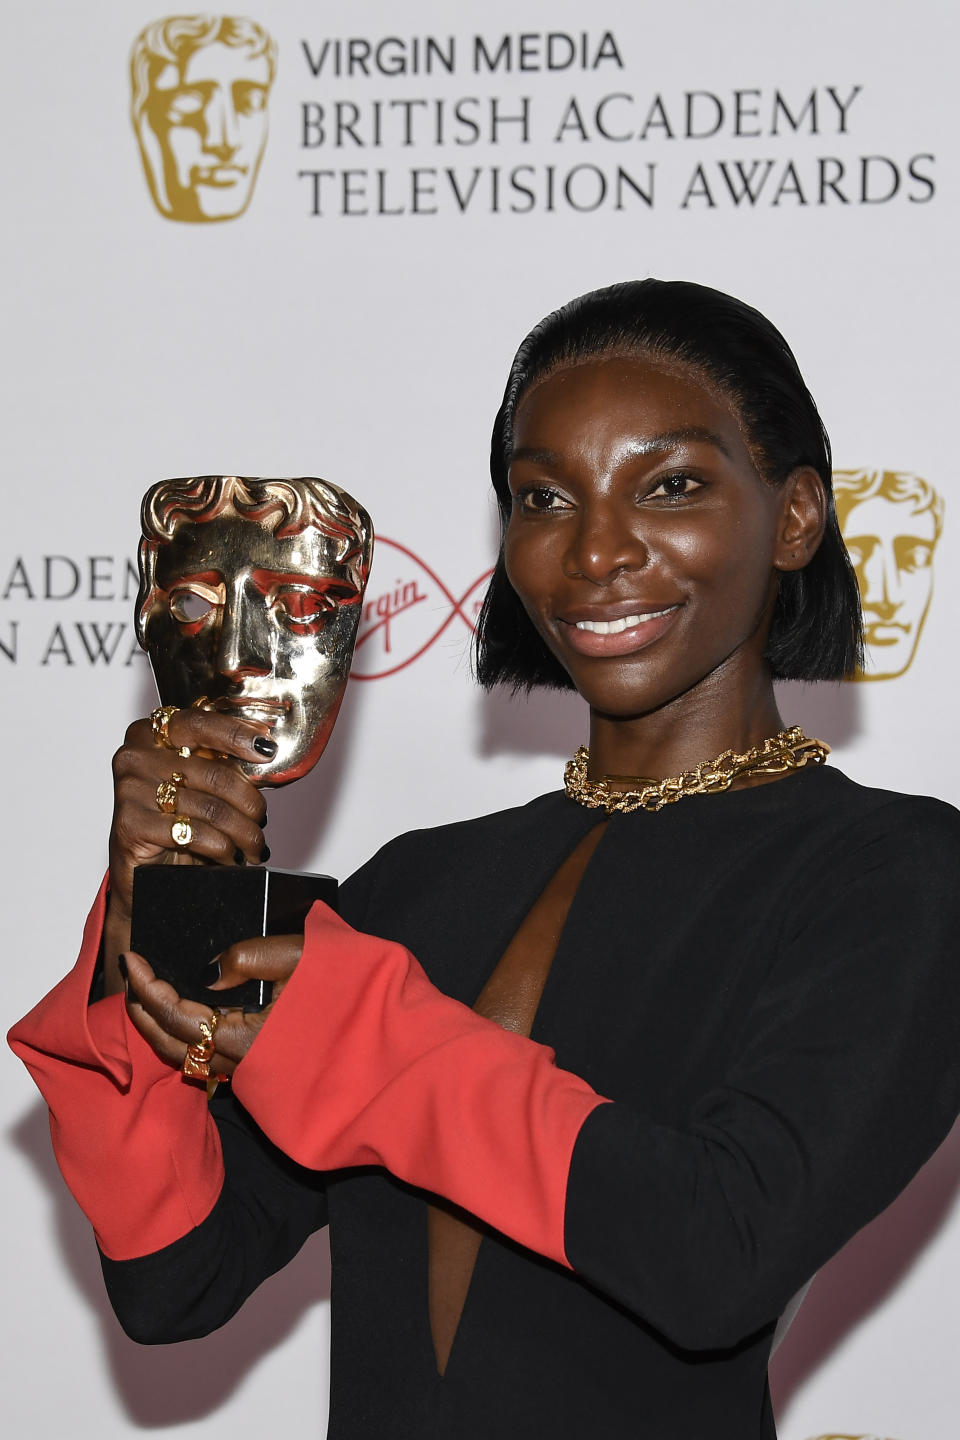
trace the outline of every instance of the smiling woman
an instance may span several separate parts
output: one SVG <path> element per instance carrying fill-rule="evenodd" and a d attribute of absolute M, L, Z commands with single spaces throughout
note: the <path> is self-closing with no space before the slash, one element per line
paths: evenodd
<path fill-rule="evenodd" d="M 707 686 L 722 709 L 727 740 L 746 674 L 760 668 L 780 571 L 798 567 L 821 536 L 826 505 L 820 478 L 811 469 L 797 469 L 786 486 L 766 484 L 751 457 L 733 409 L 689 376 L 625 357 L 586 361 L 548 376 L 525 395 L 516 414 L 509 480 L 513 503 L 504 549 L 506 574 L 541 639 L 594 710 L 620 718 L 657 711 L 676 734 L 692 694 Z M 737 723 L 739 748 L 769 731 L 769 713 L 754 725 Z M 691 423 L 675 428 L 679 415 Z"/>
<path fill-rule="evenodd" d="M 780 1318 L 821 1265 L 900 1191 L 945 1135 L 960 1108 L 960 974 L 956 962 L 960 818 L 943 803 L 860 787 L 824 763 L 828 746 L 782 725 L 774 677 L 838 678 L 855 670 L 861 647 L 857 588 L 834 517 L 828 439 L 789 348 L 770 322 L 740 302 L 698 286 L 644 281 L 582 296 L 540 324 L 518 351 L 493 433 L 492 468 L 504 539 L 478 632 L 478 673 L 485 685 L 574 687 L 585 700 L 591 734 L 560 789 L 513 810 L 393 840 L 341 888 L 341 917 L 316 905 L 302 934 L 235 946 L 221 957 L 221 986 L 269 978 L 278 997 L 262 1014 L 220 1013 L 181 998 L 132 952 L 124 957 L 125 992 L 89 1003 L 108 900 L 96 904 L 76 969 L 11 1036 L 51 1103 L 59 1164 L 96 1229 L 111 1301 L 129 1334 L 150 1344 L 199 1336 L 227 1320 L 261 1279 L 292 1258 L 310 1231 L 330 1221 L 333 1267 L 331 1440 L 489 1439 L 772 1440 L 776 1433 L 766 1373 Z M 251 841 L 263 803 L 234 762 L 252 760 L 254 726 L 193 710 L 164 719 L 169 741 L 233 753 L 203 771 L 225 830 Z M 122 913 L 127 858 L 146 824 L 121 776 L 160 774 L 148 727 L 139 726 L 121 749 L 109 912 Z M 220 592 L 196 556 L 168 589 L 188 584 L 215 610 Z M 212 1098 L 183 1075 L 233 1079 Z"/>
<path fill-rule="evenodd" d="M 857 583 L 841 538 L 833 504 L 829 439 L 784 337 L 758 311 L 720 292 L 687 283 L 649 280 L 614 286 L 582 296 L 543 320 L 518 349 L 493 434 L 491 469 L 504 527 L 514 510 L 511 464 L 543 458 L 523 453 L 515 432 L 522 400 L 535 400 L 541 382 L 554 378 L 554 393 L 570 393 L 580 366 L 617 391 L 625 452 L 647 457 L 649 473 L 666 476 L 664 492 L 648 497 L 663 502 L 683 500 L 709 479 L 690 467 L 689 447 L 707 446 L 729 471 L 764 482 L 768 490 L 800 488 L 799 505 L 823 504 L 819 523 L 808 533 L 802 516 L 796 542 L 783 546 L 773 567 L 778 574 L 767 624 L 766 656 L 773 678 L 836 679 L 854 672 L 862 652 Z M 506 577 L 503 551 L 479 625 L 478 672 L 482 683 L 572 687 L 564 668 L 532 634 L 524 609 Z M 634 403 L 642 393 L 647 415 L 637 415 Z M 666 429 L 660 434 L 650 428 L 660 414 Z M 702 413 L 707 423 L 692 423 Z"/>
<path fill-rule="evenodd" d="M 650 281 L 611 287 L 574 301 L 538 325 L 517 354 L 494 435 L 492 469 L 504 526 L 504 544 L 477 633 L 480 681 L 573 686 L 591 703 L 594 768 L 637 774 L 632 737 L 642 737 L 643 759 L 655 772 L 687 769 L 715 747 L 744 749 L 780 728 L 770 678 L 839 678 L 855 671 L 862 647 L 857 581 L 839 536 L 832 495 L 829 447 L 819 415 L 784 339 L 764 317 L 739 301 L 696 285 Z M 705 702 L 717 723 L 706 725 Z"/>

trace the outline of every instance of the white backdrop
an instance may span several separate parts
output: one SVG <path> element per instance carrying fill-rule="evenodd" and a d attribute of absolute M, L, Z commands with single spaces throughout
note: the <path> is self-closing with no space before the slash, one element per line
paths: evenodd
<path fill-rule="evenodd" d="M 489 431 L 513 349 L 534 321 L 576 292 L 645 273 L 718 285 L 760 306 L 790 338 L 831 431 L 838 468 L 917 473 L 946 503 L 927 616 L 930 546 L 864 548 L 864 580 L 877 590 L 875 663 L 881 670 L 896 626 L 910 664 L 895 678 L 784 695 L 784 715 L 833 743 L 835 761 L 860 780 L 960 801 L 953 662 L 960 582 L 954 535 L 957 144 L 952 103 L 958 24 L 941 0 L 889 3 L 674 0 L 674 4 L 517 0 L 441 5 L 260 0 L 251 12 L 278 45 L 266 148 L 247 213 L 212 225 L 164 218 L 150 196 L 129 114 L 128 56 L 136 34 L 159 14 L 139 1 L 1 4 L 7 42 L 4 94 L 4 522 L 0 538 L 0 674 L 3 683 L 5 1019 L 18 1017 L 68 966 L 104 862 L 110 800 L 109 761 L 127 722 L 153 704 L 145 664 L 133 653 L 131 580 L 140 496 L 155 478 L 209 472 L 326 475 L 362 499 L 382 536 L 353 684 L 332 744 L 316 774 L 270 802 L 273 861 L 345 874 L 396 831 L 478 813 L 552 789 L 586 726 L 576 699 L 484 700 L 472 686 L 466 649 L 480 581 L 495 555 L 486 470 Z M 320 1436 L 326 1408 L 326 1266 L 321 1236 L 219 1335 L 186 1347 L 141 1352 L 121 1335 L 102 1298 L 93 1241 L 51 1164 L 44 1114 L 26 1076 L 10 1058 L 4 1069 L 8 1262 L 3 1344 L 9 1431 L 33 1437 L 114 1435 L 255 1436 L 271 1425 Z M 960 1271 L 960 1142 L 955 1134 L 907 1194 L 819 1277 L 774 1368 L 782 1440 L 836 1433 L 933 1440 L 956 1434 L 955 1292 Z M 894 524 L 917 507 L 888 504 L 894 530 L 924 537 L 923 524 Z"/>

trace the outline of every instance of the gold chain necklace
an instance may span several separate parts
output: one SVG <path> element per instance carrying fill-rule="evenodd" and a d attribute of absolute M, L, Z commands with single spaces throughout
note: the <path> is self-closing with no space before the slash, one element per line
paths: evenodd
<path fill-rule="evenodd" d="M 823 764 L 831 748 L 824 742 L 807 737 L 799 726 L 792 726 L 741 754 L 728 749 L 713 760 L 701 763 L 693 770 L 660 780 L 632 777 L 605 776 L 593 781 L 588 778 L 589 748 L 582 745 L 565 767 L 564 786 L 567 796 L 587 808 L 602 809 L 609 815 L 615 812 L 628 813 L 638 809 L 655 812 L 690 795 L 722 793 L 737 780 L 748 776 L 780 774 L 812 764 Z"/>

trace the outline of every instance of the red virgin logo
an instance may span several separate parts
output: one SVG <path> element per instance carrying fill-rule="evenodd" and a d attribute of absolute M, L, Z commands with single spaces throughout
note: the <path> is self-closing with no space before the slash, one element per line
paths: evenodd
<path fill-rule="evenodd" d="M 462 591 L 450 589 L 429 564 L 404 545 L 377 534 L 373 569 L 365 594 L 351 676 L 359 680 L 383 679 L 413 664 L 456 625 L 463 624 L 472 635 L 481 608 L 484 591 L 493 569 L 488 569 Z"/>

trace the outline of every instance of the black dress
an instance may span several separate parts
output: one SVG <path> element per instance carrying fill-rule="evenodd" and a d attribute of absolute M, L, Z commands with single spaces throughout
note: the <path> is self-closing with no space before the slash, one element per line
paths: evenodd
<path fill-rule="evenodd" d="M 829 768 L 809 770 L 765 786 L 611 819 L 577 890 L 531 1035 L 555 1048 L 558 1063 L 613 1100 L 592 1112 L 579 1133 L 569 1174 L 564 1235 L 572 1272 L 492 1232 L 484 1239 L 445 1377 L 437 1375 L 427 1312 L 427 1195 L 372 1167 L 321 1175 L 297 1167 L 269 1143 L 228 1093 L 213 1101 L 226 1159 L 226 1188 L 207 1221 L 161 1251 L 131 1261 L 103 1261 L 106 1282 L 119 1317 L 135 1338 L 160 1343 L 205 1333 L 229 1317 L 260 1280 L 286 1262 L 314 1229 L 329 1220 L 333 1266 L 330 1440 L 472 1440 L 536 1436 L 647 1440 L 769 1440 L 775 1433 L 765 1370 L 775 1323 L 790 1298 L 843 1243 L 894 1198 L 944 1137 L 960 1108 L 959 815 L 941 802 L 864 789 Z M 387 846 L 342 888 L 342 914 L 352 925 L 409 946 L 439 989 L 470 1004 L 545 883 L 598 817 L 555 793 L 512 811 L 402 837 Z"/>

